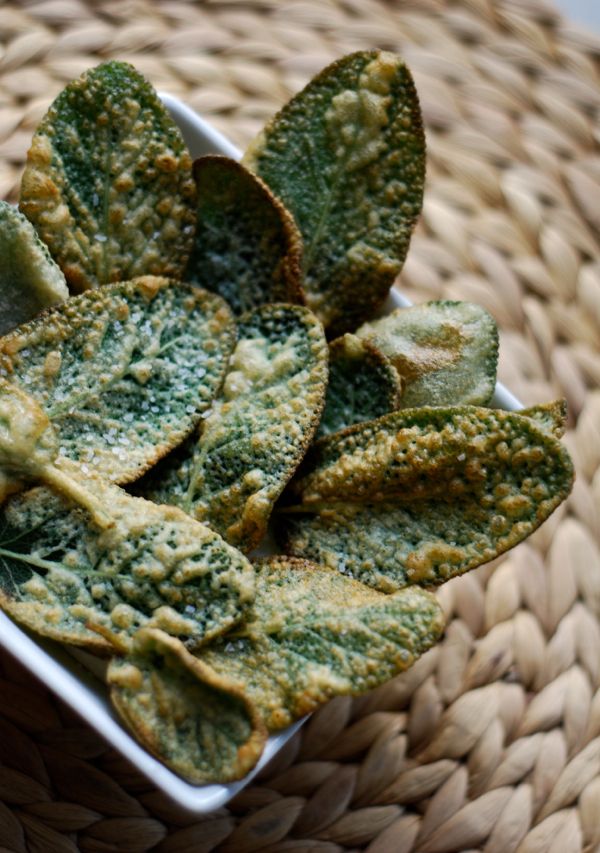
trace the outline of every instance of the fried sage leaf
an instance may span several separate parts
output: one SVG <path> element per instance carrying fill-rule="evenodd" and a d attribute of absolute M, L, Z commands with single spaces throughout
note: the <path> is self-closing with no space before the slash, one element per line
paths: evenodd
<path fill-rule="evenodd" d="M 195 217 L 195 187 L 192 175 L 192 162 L 179 130 L 152 87 L 132 66 L 122 62 L 110 61 L 90 70 L 68 85 L 50 107 L 34 135 L 22 181 L 20 208 L 33 224 L 64 273 L 69 286 L 73 292 L 149 274 L 181 278 L 192 246 Z"/>
<path fill-rule="evenodd" d="M 221 675 L 238 682 L 262 716 L 269 730 L 280 729 L 337 695 L 358 694 L 368 691 L 411 666 L 418 656 L 437 641 L 444 627 L 442 611 L 434 596 L 418 588 L 407 589 L 390 596 L 385 596 L 335 572 L 285 557 L 276 557 L 257 565 L 257 594 L 250 619 L 238 630 L 201 649 L 200 658 Z"/>
<path fill-rule="evenodd" d="M 403 391 L 400 408 L 411 408 L 419 406 L 482 405 L 488 404 L 494 394 L 498 356 L 498 331 L 495 321 L 485 309 L 473 303 L 456 301 L 433 301 L 407 308 L 401 308 L 382 318 L 363 325 L 356 332 L 358 337 L 372 341 L 394 364 L 403 380 Z"/>
<path fill-rule="evenodd" d="M 563 398 L 544 404 L 540 404 L 520 410 L 519 414 L 535 419 L 538 425 L 549 432 L 557 438 L 561 438 L 565 433 L 567 417 L 567 401 Z"/>
<path fill-rule="evenodd" d="M 68 298 L 69 294 L 65 279 L 60 269 L 51 258 L 46 247 L 39 239 L 31 223 L 11 204 L 0 200 L 0 334 L 30 319 L 41 310 Z"/>
<path fill-rule="evenodd" d="M 36 488 L 11 498 L 0 510 L 0 605 L 12 618 L 44 636 L 101 651 L 110 650 L 119 637 L 128 638 L 141 626 L 160 628 L 195 645 L 236 625 L 253 596 L 254 572 L 247 560 L 216 534 L 178 510 L 133 497 L 97 477 L 82 478 L 79 473 L 80 482 L 112 519 L 111 525 L 99 525 L 86 509 L 45 488 Z"/>
<path fill-rule="evenodd" d="M 567 496 L 573 483 L 573 466 L 567 451 L 553 435 L 538 426 L 534 419 L 516 413 L 473 407 L 423 408 L 398 412 L 318 441 L 307 460 L 303 474 L 290 488 L 289 500 L 298 502 L 281 515 L 279 534 L 286 552 L 333 567 L 387 593 L 411 583 L 438 584 L 490 560 L 517 544 L 537 528 Z"/>
<path fill-rule="evenodd" d="M 369 341 L 363 341 L 349 333 L 331 342 L 329 349 L 329 378 L 325 407 L 317 435 L 326 435 L 357 423 L 372 420 L 398 408 L 402 387 L 398 372 L 389 359 Z"/>
<path fill-rule="evenodd" d="M 221 295 L 238 315 L 267 303 L 277 302 L 304 303 L 300 279 L 301 237 L 291 215 L 262 181 L 236 161 L 221 156 L 207 156 L 195 161 L 194 172 L 198 193 L 198 209 L 195 241 L 185 278 Z"/>
<path fill-rule="evenodd" d="M 420 110 L 412 78 L 399 57 L 391 53 L 373 50 L 351 54 L 328 66 L 277 114 L 246 152 L 243 162 L 266 182 L 294 216 L 304 240 L 303 267 L 307 303 L 333 335 L 353 330 L 382 303 L 402 265 L 413 228 L 422 204 L 425 164 L 425 143 Z"/>
<path fill-rule="evenodd" d="M 135 634 L 132 652 L 122 658 L 112 658 L 106 676 L 112 702 L 142 745 L 179 775 L 196 784 L 225 783 L 241 778 L 255 765 L 263 750 L 267 735 L 265 727 L 257 711 L 237 686 L 191 655 L 179 641 L 155 629 L 142 629 Z"/>
<path fill-rule="evenodd" d="M 24 390 L 40 404 L 58 433 L 62 456 L 91 467 L 115 482 L 127 482 L 134 479 L 189 434 L 218 391 L 236 338 L 232 314 L 220 297 L 192 286 L 153 277 L 143 277 L 134 281 L 110 286 L 72 298 L 0 339 L 0 374 Z"/>
<path fill-rule="evenodd" d="M 148 494 L 152 499 L 181 506 L 184 510 L 216 530 L 230 543 L 247 552 L 257 545 L 265 533 L 272 508 L 310 443 L 318 424 L 324 401 L 327 378 L 327 346 L 321 324 L 309 310 L 300 306 L 268 305 L 246 315 L 239 325 L 239 341 L 232 357 L 220 399 L 214 403 L 212 413 L 205 419 L 197 443 L 188 442 L 185 448 L 153 473 Z"/>

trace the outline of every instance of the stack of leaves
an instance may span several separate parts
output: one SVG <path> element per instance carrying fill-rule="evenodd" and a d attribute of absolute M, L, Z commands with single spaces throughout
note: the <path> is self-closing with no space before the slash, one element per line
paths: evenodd
<path fill-rule="evenodd" d="M 374 51 L 347 56 L 324 70 L 272 120 L 245 155 L 243 165 L 214 155 L 192 163 L 180 134 L 150 85 L 129 65 L 111 61 L 81 76 L 57 98 L 35 134 L 23 179 L 20 212 L 0 205 L 0 302 L 4 309 L 0 352 L 0 605 L 11 617 L 39 634 L 110 657 L 106 678 L 113 703 L 139 740 L 177 773 L 196 783 L 237 779 L 256 764 L 267 737 L 336 695 L 365 692 L 405 669 L 440 637 L 444 619 L 431 587 L 493 558 L 532 533 L 570 492 L 572 463 L 560 442 L 566 413 L 560 402 L 512 414 L 492 408 L 499 340 L 493 318 L 475 304 L 436 301 L 376 318 L 404 259 L 423 197 L 425 136 L 411 75 L 397 55 Z M 256 548 L 267 546 L 272 557 L 256 559 Z M 271 525 L 281 552 L 268 545 Z"/>

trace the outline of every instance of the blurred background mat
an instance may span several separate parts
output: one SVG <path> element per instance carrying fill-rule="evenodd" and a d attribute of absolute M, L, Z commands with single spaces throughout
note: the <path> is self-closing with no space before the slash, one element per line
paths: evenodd
<path fill-rule="evenodd" d="M 282 103 L 328 62 L 352 50 L 376 46 L 401 53 L 413 71 L 422 102 L 428 138 L 428 176 L 424 212 L 398 285 L 415 301 L 444 297 L 478 301 L 492 312 L 502 329 L 500 379 L 527 404 L 565 395 L 570 407 L 569 443 L 579 477 L 570 500 L 529 540 L 503 559 L 446 585 L 439 595 L 451 617 L 444 641 L 407 673 L 358 701 L 340 698 L 318 712 L 271 765 L 226 809 L 202 819 L 180 812 L 7 656 L 0 657 L 0 850 L 56 853 L 124 851 L 270 853 L 310 851 L 556 853 L 597 850 L 600 845 L 600 368 L 600 37 L 567 21 L 546 0 L 309 0 L 234 2 L 44 0 L 0 4 L 0 195 L 14 199 L 31 133 L 57 91 L 86 68 L 112 56 L 132 62 L 159 89 L 177 95 L 243 147 Z"/>

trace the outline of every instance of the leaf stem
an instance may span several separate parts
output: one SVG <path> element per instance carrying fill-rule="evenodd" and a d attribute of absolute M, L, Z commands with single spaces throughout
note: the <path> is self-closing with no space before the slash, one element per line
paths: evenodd
<path fill-rule="evenodd" d="M 96 524 L 101 528 L 106 529 L 114 525 L 114 520 L 104 511 L 95 495 L 73 478 L 54 465 L 47 465 L 40 472 L 40 476 L 46 484 L 56 489 L 87 510 Z"/>
<path fill-rule="evenodd" d="M 2 556 L 28 564 L 45 570 L 50 571 L 56 568 L 57 564 L 55 563 L 33 555 L 13 551 L 0 547 L 0 556 Z"/>

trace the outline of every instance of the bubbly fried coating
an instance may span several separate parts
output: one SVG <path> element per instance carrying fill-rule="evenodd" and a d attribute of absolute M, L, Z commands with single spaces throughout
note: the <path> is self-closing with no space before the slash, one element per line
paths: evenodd
<path fill-rule="evenodd" d="M 250 562 L 213 532 L 174 507 L 159 506 L 135 497 L 93 475 L 84 478 L 74 465 L 71 472 L 94 498 L 98 515 L 102 510 L 110 523 L 102 525 L 89 511 L 56 492 L 38 487 L 9 499 L 0 510 L 0 606 L 15 620 L 42 635 L 98 651 L 108 651 L 123 638 L 131 637 L 140 626 L 159 628 L 196 645 L 236 625 L 254 596 L 254 573 Z"/>
<path fill-rule="evenodd" d="M 13 205 L 0 200 L 0 335 L 16 326 L 29 320 L 41 310 L 66 299 L 69 294 L 64 276 L 50 256 L 47 248 L 40 240 L 30 222 Z"/>
<path fill-rule="evenodd" d="M 418 99 L 410 73 L 399 57 L 392 53 L 374 50 L 349 54 L 324 69 L 272 119 L 246 152 L 242 162 L 258 174 L 291 212 L 301 232 L 304 245 L 302 270 L 308 306 L 317 314 L 332 337 L 354 329 L 372 315 L 385 298 L 404 261 L 413 228 L 421 209 L 425 170 L 425 142 Z"/>
<path fill-rule="evenodd" d="M 49 108 L 33 138 L 21 184 L 20 209 L 32 223 L 63 272 L 71 291 L 76 293 L 108 283 L 123 281 L 146 274 L 181 278 L 191 249 L 195 220 L 195 186 L 192 174 L 192 162 L 179 130 L 152 87 L 130 64 L 111 60 L 88 71 L 64 89 Z"/>
<path fill-rule="evenodd" d="M 197 224 L 193 251 L 184 278 L 221 295 L 238 315 L 272 302 L 304 303 L 300 267 L 302 241 L 293 217 L 260 179 L 239 163 L 226 157 L 210 155 L 194 161 L 194 174 L 198 191 Z"/>
<path fill-rule="evenodd" d="M 400 308 L 381 318 L 365 324 L 356 331 L 357 336 L 373 343 L 392 361 L 403 381 L 403 391 L 399 408 L 411 408 L 419 406 L 484 405 L 489 403 L 494 393 L 498 358 L 498 331 L 495 321 L 485 309 L 474 303 L 444 300 L 427 302 L 407 308 Z"/>
<path fill-rule="evenodd" d="M 348 333 L 329 344 L 329 379 L 325 406 L 317 436 L 326 435 L 357 423 L 372 420 L 398 408 L 402 390 L 401 380 L 396 369 L 388 358 L 370 341 L 362 341 L 352 334 Z"/>
<path fill-rule="evenodd" d="M 237 682 L 258 710 L 271 732 L 282 728 L 337 695 L 356 695 L 366 692 L 411 666 L 422 653 L 438 640 L 444 626 L 443 614 L 434 596 L 415 587 L 386 597 L 349 578 L 307 562 L 279 556 L 257 563 L 257 593 L 250 617 L 240 629 L 210 644 L 199 652 L 199 658 L 220 674 Z"/>
<path fill-rule="evenodd" d="M 47 416 L 32 398 L 20 389 L 0 378 L 0 503 L 12 492 L 20 490 L 27 481 L 40 479 L 39 474 L 53 464 L 59 452 L 59 447 L 57 437 Z"/>
<path fill-rule="evenodd" d="M 561 443 L 530 416 L 498 410 L 466 406 L 449 408 L 420 408 L 398 412 L 320 440 L 311 450 L 297 479 L 292 481 L 278 521 L 279 538 L 288 553 L 333 567 L 387 593 L 411 583 L 438 584 L 488 561 L 517 544 L 537 528 L 569 494 L 574 476 L 572 461 Z"/>
<path fill-rule="evenodd" d="M 169 767 L 188 781 L 196 784 L 225 783 L 241 778 L 256 764 L 262 752 L 267 736 L 266 729 L 256 709 L 235 684 L 217 674 L 187 651 L 180 641 L 156 629 L 142 629 L 135 635 L 131 651 L 123 657 L 111 659 L 107 673 L 107 680 L 113 704 L 141 744 Z"/>
<path fill-rule="evenodd" d="M 219 296 L 180 282 L 148 276 L 129 282 L 112 285 L 74 297 L 0 338 L 0 378 L 5 378 L 32 396 L 46 413 L 58 435 L 61 455 L 101 473 L 104 477 L 123 484 L 136 478 L 189 434 L 220 388 L 235 339 L 235 325 L 230 310 Z"/>
<path fill-rule="evenodd" d="M 567 401 L 563 398 L 546 403 L 533 406 L 520 410 L 519 414 L 529 417 L 534 419 L 540 427 L 550 432 L 556 438 L 561 438 L 565 433 L 567 418 Z"/>
<path fill-rule="evenodd" d="M 327 345 L 321 324 L 307 308 L 276 304 L 264 306 L 246 315 L 240 322 L 238 343 L 232 357 L 221 395 L 204 421 L 197 442 L 190 441 L 154 472 L 145 493 L 152 499 L 177 505 L 220 533 L 227 541 L 246 552 L 256 547 L 265 534 L 272 508 L 308 447 L 317 428 L 324 403 L 327 375 Z"/>

